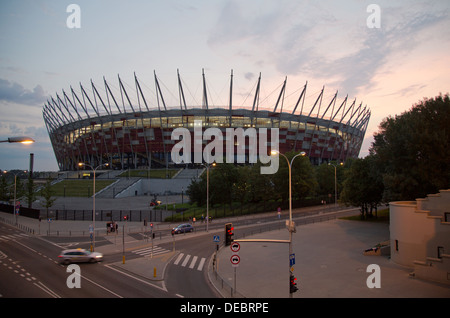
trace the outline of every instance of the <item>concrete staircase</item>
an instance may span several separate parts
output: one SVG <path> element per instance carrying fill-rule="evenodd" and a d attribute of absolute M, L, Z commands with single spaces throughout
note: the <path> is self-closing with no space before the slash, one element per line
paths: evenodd
<path fill-rule="evenodd" d="M 420 278 L 427 279 L 450 285 L 450 190 L 441 190 L 440 193 L 429 195 L 423 199 L 416 199 L 417 204 L 416 213 L 423 215 L 423 222 L 430 222 L 434 223 L 435 233 L 434 239 L 430 239 L 428 243 L 431 247 L 427 249 L 428 254 L 425 260 L 418 260 L 414 261 L 414 273 L 411 275 Z"/>
<path fill-rule="evenodd" d="M 128 178 L 121 178 L 117 179 L 117 181 L 113 183 L 96 194 L 96 197 L 103 198 L 115 198 L 118 194 L 131 186 L 140 180 L 140 178 L 136 177 L 132 177 Z"/>

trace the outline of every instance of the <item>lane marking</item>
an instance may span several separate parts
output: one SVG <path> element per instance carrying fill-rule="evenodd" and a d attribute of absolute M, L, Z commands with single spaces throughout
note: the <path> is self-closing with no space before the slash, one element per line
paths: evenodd
<path fill-rule="evenodd" d="M 122 271 L 114 267 L 114 265 L 108 265 L 110 264 L 104 266 L 121 274 L 130 277 L 143 283 L 151 286 L 164 291 L 167 292 L 169 292 L 168 291 L 165 286 L 164 281 L 162 281 L 162 283 L 163 287 L 158 286 L 141 279 L 129 274 Z"/>
<path fill-rule="evenodd" d="M 198 258 L 197 256 L 194 256 L 190 265 L 189 266 L 190 269 L 193 269 Z"/>
<path fill-rule="evenodd" d="M 185 259 L 181 265 L 183 267 L 185 267 L 187 264 L 191 256 L 192 255 L 187 255 Z"/>
<path fill-rule="evenodd" d="M 206 258 L 202 258 L 199 265 L 197 269 L 198 271 L 202 271 L 204 265 L 206 260 Z"/>
<path fill-rule="evenodd" d="M 176 265 L 178 265 L 179 261 L 180 262 L 184 255 L 184 253 L 180 253 L 175 262 L 173 263 Z"/>

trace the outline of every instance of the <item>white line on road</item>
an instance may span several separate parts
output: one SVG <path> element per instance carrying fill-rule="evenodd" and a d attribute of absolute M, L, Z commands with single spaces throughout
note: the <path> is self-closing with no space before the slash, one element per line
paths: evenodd
<path fill-rule="evenodd" d="M 191 269 L 193 269 L 198 258 L 197 256 L 194 256 L 191 263 L 189 267 Z"/>
<path fill-rule="evenodd" d="M 61 296 L 60 296 L 45 285 L 41 282 L 40 281 L 37 283 L 33 283 L 34 285 L 38 287 L 45 292 L 54 298 L 61 298 Z"/>
<path fill-rule="evenodd" d="M 187 264 L 191 256 L 192 255 L 187 255 L 185 259 L 181 265 L 183 267 L 185 267 Z"/>
<path fill-rule="evenodd" d="M 206 258 L 202 258 L 198 267 L 197 270 L 202 271 L 204 264 L 206 260 Z"/>
<path fill-rule="evenodd" d="M 179 261 L 180 262 L 184 255 L 184 253 L 180 253 L 176 260 L 175 260 L 174 264 L 177 265 L 178 265 Z"/>

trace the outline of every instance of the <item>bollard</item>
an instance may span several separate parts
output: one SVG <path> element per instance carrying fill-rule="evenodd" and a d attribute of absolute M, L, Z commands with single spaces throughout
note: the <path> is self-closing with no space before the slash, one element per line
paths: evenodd
<path fill-rule="evenodd" d="M 125 264 L 125 255 L 123 255 L 122 258 L 123 264 Z"/>
<path fill-rule="evenodd" d="M 156 278 L 156 273 L 157 271 L 155 266 L 154 269 L 154 276 L 153 274 L 154 278 Z"/>

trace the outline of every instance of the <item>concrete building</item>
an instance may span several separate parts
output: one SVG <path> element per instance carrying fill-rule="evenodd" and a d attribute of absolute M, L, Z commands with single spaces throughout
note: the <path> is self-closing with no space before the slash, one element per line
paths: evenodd
<path fill-rule="evenodd" d="M 426 279 L 436 281 L 441 283 L 450 284 L 450 189 L 446 190 L 442 190 L 437 194 L 431 194 L 424 198 L 420 198 L 413 201 L 390 202 L 390 230 L 391 258 L 395 263 L 409 267 L 414 270 L 413 275 L 418 278 Z"/>

